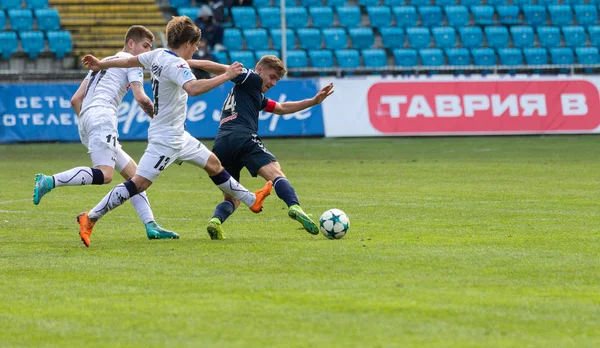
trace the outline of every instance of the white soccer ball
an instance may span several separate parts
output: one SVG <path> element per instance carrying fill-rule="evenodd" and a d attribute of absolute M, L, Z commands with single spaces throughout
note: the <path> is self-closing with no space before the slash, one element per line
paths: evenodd
<path fill-rule="evenodd" d="M 330 209 L 322 214 L 319 220 L 319 226 L 320 230 L 325 237 L 329 239 L 340 239 L 344 237 L 348 230 L 350 225 L 349 219 L 347 215 L 342 211 L 338 209 Z"/>

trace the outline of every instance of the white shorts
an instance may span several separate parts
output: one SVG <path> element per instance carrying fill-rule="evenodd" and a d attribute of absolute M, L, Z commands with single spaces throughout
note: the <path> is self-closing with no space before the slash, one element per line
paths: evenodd
<path fill-rule="evenodd" d="M 100 107 L 95 107 L 87 110 L 80 118 L 78 123 L 80 139 L 83 145 L 87 147 L 89 153 L 94 167 L 101 165 L 109 166 L 116 169 L 120 173 L 131 160 L 130 156 L 122 150 L 121 146 L 118 140 L 117 117 L 111 109 Z"/>
<path fill-rule="evenodd" d="M 182 149 L 175 149 L 161 144 L 153 143 L 149 143 L 142 157 L 139 162 L 136 174 L 141 176 L 153 182 L 156 180 L 162 171 L 175 162 L 186 162 L 201 168 L 205 167 L 209 158 L 213 154 L 207 147 L 187 132 L 184 132 L 184 141 Z"/>

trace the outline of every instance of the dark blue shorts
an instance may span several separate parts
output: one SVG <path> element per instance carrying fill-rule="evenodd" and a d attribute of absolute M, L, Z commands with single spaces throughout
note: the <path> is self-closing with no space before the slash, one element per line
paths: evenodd
<path fill-rule="evenodd" d="M 219 137 L 216 139 L 212 149 L 213 153 L 217 156 L 229 174 L 239 181 L 240 173 L 245 166 L 252 176 L 256 177 L 260 168 L 272 162 L 277 161 L 274 155 L 266 149 L 261 140 L 256 134 L 242 133 L 232 133 Z"/>

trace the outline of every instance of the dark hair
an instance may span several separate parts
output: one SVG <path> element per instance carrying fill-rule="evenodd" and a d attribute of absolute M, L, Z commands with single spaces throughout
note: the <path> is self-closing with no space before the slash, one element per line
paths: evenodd
<path fill-rule="evenodd" d="M 141 42 L 143 39 L 148 38 L 152 43 L 154 40 L 154 36 L 152 32 L 150 30 L 143 26 L 139 25 L 134 25 L 129 28 L 125 36 L 125 45 L 127 45 L 127 43 L 130 39 L 137 43 Z"/>
<path fill-rule="evenodd" d="M 176 49 L 185 43 L 198 44 L 201 38 L 201 31 L 188 16 L 173 16 L 171 20 L 168 23 L 166 28 L 167 46 L 172 49 Z"/>

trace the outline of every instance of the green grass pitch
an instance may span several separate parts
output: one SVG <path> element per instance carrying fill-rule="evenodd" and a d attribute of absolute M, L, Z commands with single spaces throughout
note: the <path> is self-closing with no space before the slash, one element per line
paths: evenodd
<path fill-rule="evenodd" d="M 83 246 L 77 234 L 76 214 L 94 206 L 121 178 L 106 186 L 62 187 L 45 196 L 38 207 L 30 202 L 35 172 L 51 174 L 90 162 L 85 148 L 79 144 L 0 145 L 0 346 L 263 347 L 372 347 L 441 346 L 472 347 L 507 346 L 600 347 L 600 139 L 596 136 L 532 137 L 325 139 L 265 139 L 266 146 L 276 155 L 299 196 L 302 206 L 316 218 L 328 208 L 340 208 L 348 214 L 352 226 L 344 239 L 334 241 L 299 230 L 300 225 L 287 217 L 285 204 L 273 193 L 259 216 L 242 207 L 224 224 L 227 241 L 210 241 L 204 227 L 222 195 L 202 170 L 188 165 L 169 167 L 148 192 L 158 223 L 181 234 L 180 240 L 147 241 L 142 224 L 129 203 L 110 213 L 96 225 L 89 250 Z M 123 143 L 124 149 L 139 160 L 146 143 Z M 254 190 L 263 183 L 244 172 L 241 183 Z"/>

